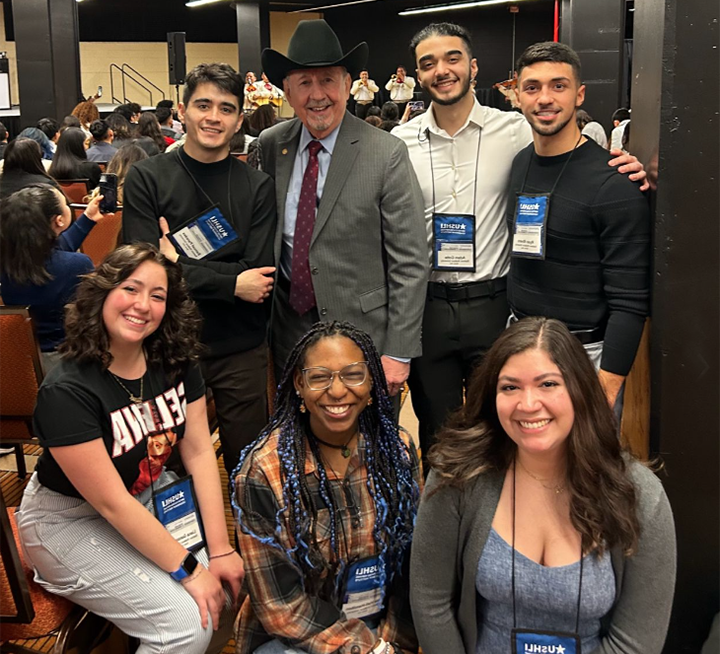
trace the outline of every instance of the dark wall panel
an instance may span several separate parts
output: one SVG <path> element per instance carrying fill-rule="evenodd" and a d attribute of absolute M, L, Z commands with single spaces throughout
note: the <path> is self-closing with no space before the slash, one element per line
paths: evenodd
<path fill-rule="evenodd" d="M 720 71 L 718 5 L 704 0 L 647 0 L 636 4 L 631 146 L 655 177 L 654 272 L 651 343 L 651 447 L 665 462 L 662 478 L 674 512 L 678 547 L 678 572 L 673 615 L 665 650 L 667 654 L 698 654 L 705 640 L 712 620 L 720 605 L 720 482 L 717 468 L 720 457 L 719 393 L 720 385 L 720 199 L 718 193 L 718 172 L 720 168 Z"/>
<path fill-rule="evenodd" d="M 474 44 L 474 52 L 479 64 L 478 88 L 482 89 L 506 78 L 512 67 L 512 54 L 513 18 L 507 6 L 496 6 L 406 17 L 398 16 L 398 11 L 405 7 L 422 5 L 422 2 L 395 2 L 384 0 L 380 2 L 325 11 L 325 18 L 337 33 L 345 50 L 365 39 L 370 47 L 369 72 L 381 88 L 400 64 L 405 65 L 414 77 L 415 64 L 409 53 L 409 42 L 413 35 L 431 22 L 448 21 L 460 24 L 470 30 Z M 551 40 L 553 33 L 553 0 L 539 0 L 538 2 L 520 3 L 516 21 L 516 57 L 529 45 L 538 41 Z"/>

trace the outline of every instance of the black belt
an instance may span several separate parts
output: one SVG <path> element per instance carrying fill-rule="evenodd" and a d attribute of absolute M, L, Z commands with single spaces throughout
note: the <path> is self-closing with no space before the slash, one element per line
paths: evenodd
<path fill-rule="evenodd" d="M 601 342 L 604 340 L 606 325 L 591 329 L 583 330 L 570 330 L 573 335 L 577 338 L 582 345 L 589 345 Z M 509 320 L 513 323 L 516 322 L 527 316 L 518 313 L 514 309 Z"/>
<path fill-rule="evenodd" d="M 431 298 L 437 298 L 446 300 L 452 302 L 484 297 L 494 297 L 499 293 L 505 291 L 507 287 L 506 277 L 502 277 L 491 280 L 461 284 L 451 284 L 432 282 L 428 283 L 427 296 Z"/>

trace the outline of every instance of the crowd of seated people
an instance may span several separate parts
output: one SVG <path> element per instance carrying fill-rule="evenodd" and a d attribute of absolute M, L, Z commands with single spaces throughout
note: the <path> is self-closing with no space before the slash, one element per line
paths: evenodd
<path fill-rule="evenodd" d="M 233 70 L 228 79 L 201 79 L 206 104 L 238 105 L 219 114 L 217 140 L 174 132 L 172 106 L 145 113 L 134 103 L 123 104 L 110 116 L 84 123 L 93 112 L 87 105 L 73 112 L 81 125 L 63 128 L 48 172 L 43 171 L 41 143 L 28 137 L 9 142 L 0 184 L 0 272 L 4 302 L 31 305 L 48 374 L 38 394 L 35 423 L 44 450 L 16 515 L 27 558 L 45 587 L 107 618 L 140 643 L 140 651 L 220 652 L 234 622 L 236 654 L 491 654 L 537 643 L 572 643 L 576 651 L 660 654 L 669 620 L 675 576 L 674 522 L 666 494 L 651 469 L 620 445 L 617 420 L 600 379 L 579 337 L 558 320 L 519 315 L 494 341 L 467 379 L 465 402 L 441 425 L 429 450 L 420 452 L 398 422 L 396 365 L 404 364 L 365 331 L 346 321 L 321 318 L 345 288 L 320 289 L 319 281 L 333 262 L 311 258 L 312 221 L 305 241 L 295 230 L 291 261 L 277 260 L 278 271 L 262 258 L 275 234 L 243 251 L 259 223 L 285 201 L 278 173 L 286 147 L 268 148 L 281 127 L 271 104 L 243 118 L 241 79 Z M 205 407 L 206 370 L 231 356 L 226 341 L 200 344 L 233 306 L 248 313 L 270 300 L 274 282 L 298 315 L 317 316 L 278 369 L 272 415 L 232 469 L 229 499 L 235 510 L 238 549 L 228 539 L 217 463 L 212 449 Z M 320 217 L 321 197 L 335 181 L 332 159 L 346 144 L 328 138 L 326 123 L 297 101 L 301 91 L 287 91 L 305 153 L 299 151 L 286 198 L 296 193 L 292 219 L 300 223 L 304 208 Z M 100 219 L 99 166 L 118 176 L 118 205 L 135 220 L 135 235 L 94 270 L 89 258 L 75 250 Z M 176 225 L 199 213 L 168 192 L 171 180 L 216 212 L 217 224 L 245 230 L 226 246 L 243 252 L 233 262 L 180 249 Z M 391 163 L 405 162 L 407 190 L 416 199 L 424 195 L 399 136 L 371 130 L 365 122 L 387 132 L 406 122 L 429 119 L 391 101 L 369 110 L 364 122 L 339 110 L 340 128 L 392 149 Z M 194 497 L 192 543 L 181 545 L 163 508 L 179 493 Z M 88 210 L 72 225 L 67 201 L 54 180 L 90 178 Z M 387 307 L 391 290 L 383 287 L 383 298 L 360 298 L 363 314 Z M 296 309 L 300 274 L 314 291 L 309 309 Z M 206 119 L 192 103 L 189 90 L 180 115 L 189 123 Z M 305 84 L 333 85 L 343 72 L 318 79 L 311 64 Z M 259 316 L 261 363 L 267 369 L 266 325 Z M 177 457 L 192 480 L 178 478 L 167 463 Z M 249 150 L 257 172 L 230 157 Z M 366 188 L 368 196 L 386 198 L 398 189 Z M 529 147 L 533 139 L 524 122 L 518 129 Z M 393 225 L 383 223 L 383 241 L 393 238 Z M 255 201 L 239 205 L 239 187 Z M 198 305 L 212 312 L 203 326 Z M 95 143 L 87 152 L 86 127 Z"/>

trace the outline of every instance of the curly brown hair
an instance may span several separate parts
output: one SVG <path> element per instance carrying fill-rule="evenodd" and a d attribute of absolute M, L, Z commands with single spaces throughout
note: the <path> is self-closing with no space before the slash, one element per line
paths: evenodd
<path fill-rule="evenodd" d="M 150 363 L 162 365 L 172 379 L 182 373 L 190 362 L 197 360 L 203 349 L 199 340 L 201 319 L 198 309 L 191 297 L 179 265 L 168 260 L 151 244 L 137 243 L 117 248 L 107 256 L 94 272 L 84 276 L 78 287 L 75 301 L 66 307 L 65 325 L 66 339 L 58 349 L 64 357 L 85 361 L 97 360 L 106 368 L 112 363 L 112 356 L 109 350 L 109 337 L 103 321 L 103 306 L 109 292 L 118 286 L 146 261 L 154 262 L 162 266 L 167 274 L 168 286 L 165 314 L 158 329 L 143 341 L 147 358 Z"/>
<path fill-rule="evenodd" d="M 574 410 L 574 423 L 568 438 L 567 467 L 567 485 L 570 501 L 570 518 L 575 529 L 581 534 L 583 550 L 588 552 L 595 546 L 601 554 L 606 548 L 620 546 L 629 557 L 636 549 L 639 535 L 635 489 L 627 473 L 628 455 L 619 441 L 616 422 L 593 366 L 579 341 L 562 322 L 553 319 L 530 317 L 511 325 L 495 342 L 473 374 L 468 387 L 466 403 L 452 416 L 428 454 L 428 459 L 440 480 L 438 489 L 448 486 L 461 487 L 482 473 L 492 470 L 506 472 L 515 459 L 516 445 L 503 430 L 496 409 L 497 384 L 501 370 L 511 356 L 536 348 L 545 351 L 562 373 Z"/>
<path fill-rule="evenodd" d="M 98 109 L 93 101 L 85 101 L 77 104 L 72 111 L 71 114 L 79 119 L 81 126 L 87 129 L 91 123 L 99 119 L 100 117 Z"/>

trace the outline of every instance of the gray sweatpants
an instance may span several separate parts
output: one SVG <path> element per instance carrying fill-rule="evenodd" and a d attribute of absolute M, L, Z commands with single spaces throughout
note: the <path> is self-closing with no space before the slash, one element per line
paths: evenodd
<path fill-rule="evenodd" d="M 220 651 L 231 636 L 233 617 L 229 601 L 222 615 L 218 632 L 213 632 L 211 624 L 204 631 L 201 626 L 199 608 L 180 583 L 137 551 L 86 501 L 57 493 L 41 485 L 34 473 L 27 487 L 16 517 L 25 558 L 35 571 L 35 580 L 48 591 L 65 597 L 113 623 L 123 632 L 140 640 L 140 646 L 136 654 L 155 654 L 166 653 L 201 654 Z M 170 473 L 163 472 L 155 487 L 171 482 Z M 196 552 L 199 561 L 208 566 L 206 549 Z M 138 499 L 145 504 L 150 494 L 149 489 Z"/>

